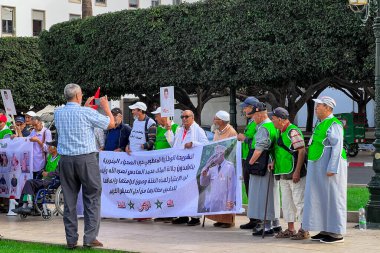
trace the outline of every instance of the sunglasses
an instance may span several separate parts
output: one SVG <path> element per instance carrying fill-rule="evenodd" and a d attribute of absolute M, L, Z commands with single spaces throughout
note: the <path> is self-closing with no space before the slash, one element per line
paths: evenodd
<path fill-rule="evenodd" d="M 192 116 L 186 115 L 181 115 L 180 117 L 181 119 L 186 118 L 187 119 L 191 117 Z"/>

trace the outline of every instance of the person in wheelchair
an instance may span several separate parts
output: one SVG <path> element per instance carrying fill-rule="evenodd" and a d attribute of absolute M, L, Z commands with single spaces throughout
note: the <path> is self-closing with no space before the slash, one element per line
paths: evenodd
<path fill-rule="evenodd" d="M 58 171 L 56 171 L 60 159 L 60 155 L 57 152 L 57 140 L 50 141 L 52 142 L 47 142 L 49 154 L 48 153 L 45 169 L 42 171 L 40 176 L 36 179 L 31 179 L 27 180 L 23 188 L 22 193 L 20 199 L 23 203 L 22 206 L 12 210 L 14 212 L 20 214 L 31 214 L 33 207 L 33 198 L 40 189 L 47 188 L 53 181 L 54 177 L 58 176 Z"/>

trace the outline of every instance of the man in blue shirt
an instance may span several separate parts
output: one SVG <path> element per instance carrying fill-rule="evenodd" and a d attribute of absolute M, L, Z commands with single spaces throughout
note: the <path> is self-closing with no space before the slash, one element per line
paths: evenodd
<path fill-rule="evenodd" d="M 76 208 L 78 195 L 80 189 L 82 186 L 84 210 L 84 232 L 83 245 L 86 247 L 100 247 L 104 245 L 96 239 L 99 231 L 100 217 L 101 192 L 102 188 L 100 172 L 98 162 L 96 155 L 97 151 L 95 141 L 94 128 L 97 127 L 104 130 L 114 128 L 114 119 L 109 107 L 107 97 L 100 98 L 100 104 L 107 116 L 102 115 L 90 107 L 90 103 L 93 101 L 94 97 L 90 97 L 86 102 L 84 107 L 81 106 L 83 95 L 80 86 L 76 84 L 67 84 L 64 90 L 64 95 L 67 101 L 66 105 L 57 109 L 54 114 L 56 127 L 58 136 L 58 152 L 61 156 L 59 164 L 59 169 L 61 185 L 65 195 L 64 218 L 63 218 L 65 227 L 67 248 L 73 249 L 77 246 L 78 236 L 78 225 Z"/>
<path fill-rule="evenodd" d="M 131 132 L 131 128 L 127 125 L 122 123 L 122 113 L 120 109 L 121 108 L 112 108 L 111 112 L 114 118 L 115 124 L 115 128 L 107 130 L 106 133 L 106 137 L 104 149 L 106 151 L 115 151 L 117 152 L 124 151 L 126 146 L 129 144 L 129 136 Z"/>

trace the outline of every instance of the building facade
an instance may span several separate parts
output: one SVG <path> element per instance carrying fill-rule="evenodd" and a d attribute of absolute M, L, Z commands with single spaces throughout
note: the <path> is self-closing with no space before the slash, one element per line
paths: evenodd
<path fill-rule="evenodd" d="M 0 0 L 0 14 L 1 24 L 0 37 L 16 36 L 20 37 L 24 36 L 28 37 L 33 36 L 37 36 L 44 30 L 48 30 L 52 25 L 69 20 L 81 18 L 82 8 L 81 0 Z M 93 16 L 105 13 L 118 11 L 128 9 L 146 8 L 153 7 L 160 5 L 167 5 L 180 4 L 184 2 L 192 3 L 199 0 L 92 0 L 93 10 Z"/>

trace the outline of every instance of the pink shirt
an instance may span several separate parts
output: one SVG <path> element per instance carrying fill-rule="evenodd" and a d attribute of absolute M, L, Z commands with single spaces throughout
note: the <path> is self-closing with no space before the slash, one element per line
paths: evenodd
<path fill-rule="evenodd" d="M 39 140 L 44 142 L 43 148 L 36 142 L 33 143 L 33 172 L 37 172 L 44 168 L 46 163 L 46 153 L 48 150 L 46 143 L 52 141 L 52 137 L 51 132 L 50 130 L 44 127 L 41 131 L 38 132 L 34 129 L 28 137 L 32 137 L 36 136 Z"/>

